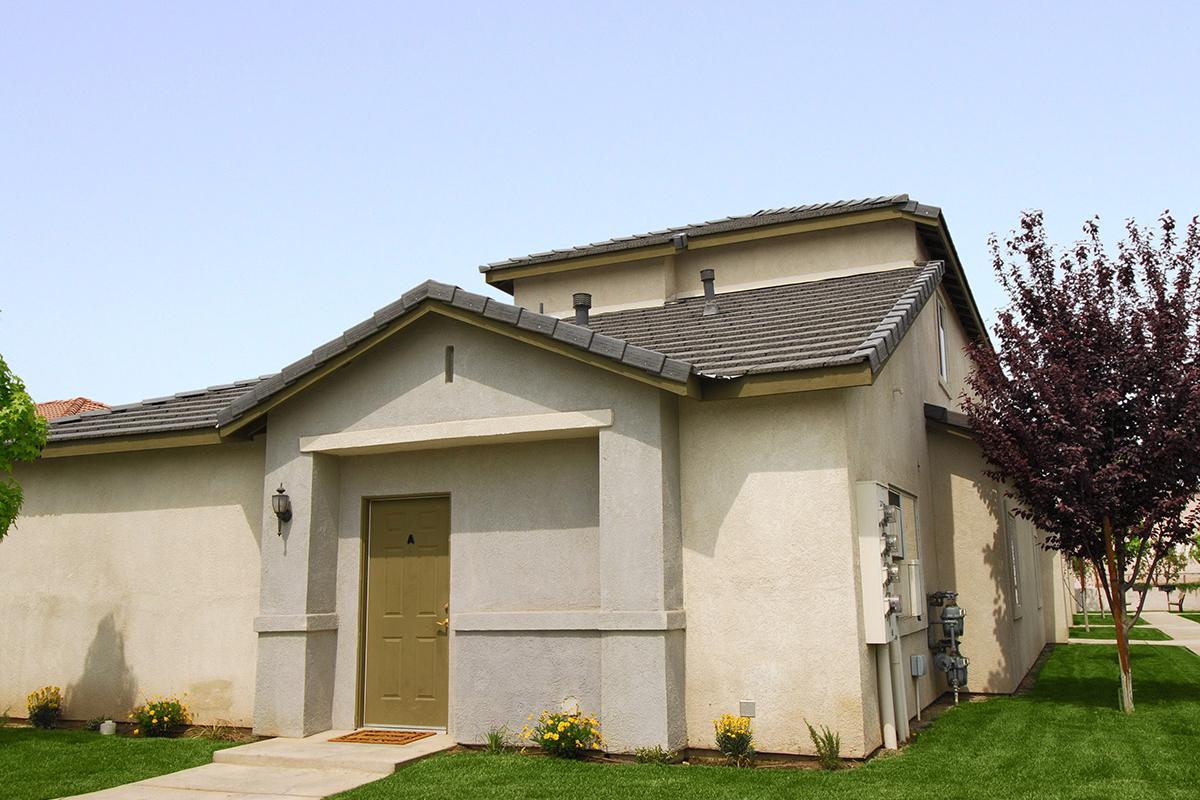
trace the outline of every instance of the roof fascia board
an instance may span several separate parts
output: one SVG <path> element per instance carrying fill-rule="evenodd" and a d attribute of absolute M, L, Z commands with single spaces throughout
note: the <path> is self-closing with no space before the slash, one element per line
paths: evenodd
<path fill-rule="evenodd" d="M 420 307 L 406 313 L 386 327 L 352 348 L 340 354 L 236 419 L 221 427 L 220 432 L 223 437 L 233 434 L 279 405 L 365 353 L 428 314 L 436 314 L 514 339 L 655 387 L 679 395 L 699 396 L 698 384 L 693 374 L 686 383 L 664 379 L 624 365 L 532 332 L 527 331 L 433 300 L 425 300 Z"/>
<path fill-rule="evenodd" d="M 906 213 L 898 208 L 883 208 L 777 224 L 729 232 L 689 237 L 688 250 L 694 250 L 852 226 L 896 219 L 906 218 L 929 223 L 929 219 Z M 671 243 L 632 248 L 608 253 L 542 262 L 537 264 L 494 268 L 483 274 L 489 284 L 499 286 L 512 280 L 534 276 L 643 260 L 671 255 L 677 252 Z"/>
<path fill-rule="evenodd" d="M 701 391 L 704 400 L 722 400 L 872 385 L 876 376 L 868 362 L 859 364 L 803 370 L 792 372 L 751 375 L 731 380 L 704 379 Z"/>
<path fill-rule="evenodd" d="M 193 431 L 133 436 L 120 436 L 53 443 L 49 443 L 43 450 L 40 457 L 44 459 L 52 458 L 122 452 L 127 452 L 220 444 L 225 441 L 213 427 Z"/>

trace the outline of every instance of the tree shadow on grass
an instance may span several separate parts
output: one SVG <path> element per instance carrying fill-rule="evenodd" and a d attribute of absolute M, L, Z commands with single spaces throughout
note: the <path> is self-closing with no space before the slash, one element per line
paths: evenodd
<path fill-rule="evenodd" d="M 1059 647 L 1041 670 L 1032 696 L 1035 701 L 1049 702 L 1101 709 L 1118 709 L 1119 675 L 1116 647 L 1101 645 L 1067 645 Z M 1136 707 L 1149 707 L 1183 703 L 1200 703 L 1200 660 L 1182 648 L 1147 645 L 1131 645 L 1131 666 L 1133 677 Z"/>

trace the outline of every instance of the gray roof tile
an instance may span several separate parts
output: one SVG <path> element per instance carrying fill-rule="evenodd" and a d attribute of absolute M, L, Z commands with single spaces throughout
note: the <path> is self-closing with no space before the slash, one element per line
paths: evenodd
<path fill-rule="evenodd" d="M 585 245 L 546 251 L 490 263 L 479 267 L 481 273 L 516 266 L 523 266 L 669 243 L 676 234 L 684 233 L 689 238 L 817 218 L 892 207 L 936 217 L 941 211 L 933 206 L 924 206 L 910 199 L 907 194 L 896 195 L 760 210 L 751 214 L 727 217 L 699 223 L 663 229 L 647 233 L 618 237 Z"/>

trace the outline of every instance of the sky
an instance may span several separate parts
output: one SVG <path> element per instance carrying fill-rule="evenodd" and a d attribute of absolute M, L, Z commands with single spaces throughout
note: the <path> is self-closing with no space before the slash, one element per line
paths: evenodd
<path fill-rule="evenodd" d="M 1109 242 L 1129 216 L 1149 224 L 1168 207 L 1180 218 L 1200 213 L 1196 87 L 1200 4 L 1017 3 L 604 3 L 16 3 L 0 0 L 0 352 L 38 401 L 85 395 L 113 405 L 275 372 L 429 277 L 488 293 L 477 266 L 507 257 L 766 208 L 901 193 L 942 208 L 982 311 L 989 319 L 1004 301 L 992 277 L 986 237 L 1015 228 L 1023 209 L 1042 208 L 1052 237 L 1065 244 L 1078 237 L 1083 220 L 1098 214 Z"/>

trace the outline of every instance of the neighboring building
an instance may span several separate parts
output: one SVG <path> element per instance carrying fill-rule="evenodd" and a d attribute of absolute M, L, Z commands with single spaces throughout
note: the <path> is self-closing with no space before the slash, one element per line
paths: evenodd
<path fill-rule="evenodd" d="M 58 400 L 36 403 L 37 414 L 48 420 L 77 415 L 84 412 L 102 410 L 107 410 L 109 405 L 83 397 L 76 397 L 65 400 Z"/>
<path fill-rule="evenodd" d="M 969 367 L 962 345 L 986 334 L 940 211 L 900 196 L 768 211 L 484 266 L 486 282 L 515 296 L 515 306 L 440 283 L 426 282 L 275 375 L 55 420 L 43 459 L 17 471 L 27 496 L 19 527 L 0 544 L 0 708 L 22 709 L 26 692 L 50 682 L 66 686 L 68 717 L 123 713 L 140 692 L 187 694 L 198 720 L 252 725 L 263 734 L 294 736 L 367 723 L 448 729 L 461 742 L 478 742 L 492 726 L 520 727 L 529 713 L 574 702 L 599 716 L 611 748 L 712 746 L 712 718 L 752 703 L 760 752 L 810 752 L 804 719 L 838 730 L 847 756 L 866 756 L 882 744 L 880 693 L 893 690 L 907 718 L 947 689 L 941 674 L 909 678 L 909 655 L 929 655 L 926 592 L 955 589 L 965 610 L 971 691 L 1012 692 L 1047 641 L 1066 639 L 1067 600 L 1056 558 L 1038 548 L 1036 531 L 1010 513 L 1000 487 L 989 480 L 956 406 Z M 901 610 L 886 626 L 878 548 L 884 506 L 895 506 Z M 270 499 L 281 487 L 290 498 L 290 519 L 278 520 Z M 894 623 L 901 646 L 872 643 Z M 889 654 L 901 658 L 898 686 L 889 674 Z"/>

